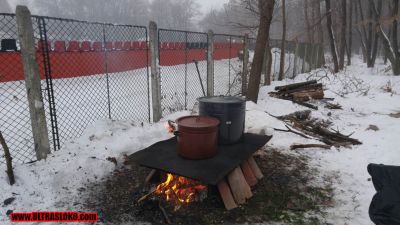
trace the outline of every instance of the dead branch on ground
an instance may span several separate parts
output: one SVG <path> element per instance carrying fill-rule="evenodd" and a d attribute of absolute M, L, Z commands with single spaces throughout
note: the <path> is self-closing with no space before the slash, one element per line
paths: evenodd
<path fill-rule="evenodd" d="M 301 148 L 303 149 L 306 148 L 317 148 L 330 149 L 331 147 L 330 145 L 316 144 L 294 144 L 290 146 L 290 149 L 293 150 Z"/>
<path fill-rule="evenodd" d="M 1 131 L 0 132 L 0 142 L 3 148 L 4 152 L 5 160 L 6 160 L 7 170 L 6 170 L 10 183 L 10 185 L 13 185 L 15 183 L 15 179 L 12 166 L 12 157 L 11 157 L 9 149 L 6 143 Z"/>
<path fill-rule="evenodd" d="M 326 144 L 326 145 L 339 147 L 340 146 L 345 146 L 356 145 L 363 144 L 358 140 L 350 137 L 353 133 L 349 135 L 345 135 L 341 133 L 337 130 L 329 130 L 329 128 L 332 124 L 332 122 L 327 120 L 322 120 L 311 117 L 311 110 L 307 110 L 303 111 L 298 111 L 287 115 L 275 117 L 287 123 L 288 132 L 292 132 L 293 129 L 299 131 L 303 135 L 311 136 Z M 288 125 L 289 125 L 293 128 L 291 130 Z"/>

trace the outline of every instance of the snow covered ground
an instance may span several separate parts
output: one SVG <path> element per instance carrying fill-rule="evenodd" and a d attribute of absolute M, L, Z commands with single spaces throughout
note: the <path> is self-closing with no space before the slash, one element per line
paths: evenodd
<path fill-rule="evenodd" d="M 112 120 L 132 120 L 138 123 L 149 121 L 149 101 L 147 68 L 129 71 L 109 74 L 107 87 L 107 78 L 105 74 L 61 79 L 53 79 L 53 85 L 59 135 L 61 146 L 69 140 L 80 136 L 88 125 L 100 119 L 109 118 L 109 109 Z M 17 163 L 28 162 L 35 159 L 32 132 L 24 81 L 16 81 L 14 82 L 0 82 L 0 123 L 3 134 L 9 146 L 11 153 Z M 197 98 L 203 95 L 201 90 L 200 83 L 194 63 L 190 63 L 186 65 L 166 66 L 160 68 L 161 78 L 161 88 L 163 116 L 178 111 L 192 108 Z M 241 68 L 241 62 L 237 58 L 229 60 L 216 60 L 214 64 L 217 69 L 215 75 L 216 94 L 228 94 L 229 87 L 234 86 L 230 93 L 235 94 L 240 92 L 241 83 L 237 81 L 232 86 L 233 80 L 229 81 L 228 73 L 230 64 L 233 78 L 233 73 Z M 206 92 L 206 82 L 207 68 L 206 61 L 199 61 L 199 69 Z M 51 126 L 48 105 L 45 105 L 50 139 L 51 139 Z M 48 102 L 47 93 L 43 92 L 44 102 Z M 46 88 L 45 81 L 42 81 L 42 88 Z M 108 93 L 110 97 L 110 108 L 108 104 Z M 0 163 L 5 161 L 0 158 Z"/>
<path fill-rule="evenodd" d="M 315 177 L 316 184 L 325 176 L 334 176 L 335 206 L 327 209 L 327 220 L 333 224 L 370 225 L 368 209 L 374 190 L 372 183 L 366 170 L 368 163 L 379 163 L 400 165 L 399 142 L 400 118 L 391 117 L 400 111 L 400 77 L 389 76 L 390 71 L 385 72 L 386 66 L 379 64 L 373 69 L 368 69 L 358 58 L 354 58 L 352 65 L 339 74 L 325 76 L 325 72 L 320 70 L 298 76 L 295 81 L 289 80 L 274 82 L 272 86 L 261 88 L 258 104 L 247 102 L 246 129 L 251 131 L 266 127 L 274 136 L 268 145 L 289 154 L 308 155 L 311 159 L 310 163 L 320 171 L 320 177 Z M 84 184 L 101 180 L 115 169 L 115 165 L 106 158 L 114 156 L 121 165 L 125 154 L 131 154 L 156 142 L 170 137 L 162 124 L 168 119 L 175 119 L 190 112 L 180 111 L 168 116 L 158 123 L 139 125 L 133 121 L 122 121 L 100 120 L 88 126 L 81 136 L 66 143 L 62 149 L 51 154 L 47 160 L 29 164 L 15 165 L 16 184 L 9 187 L 6 173 L 0 172 L 0 200 L 12 197 L 17 198 L 9 205 L 0 207 L 0 214 L 5 215 L 8 210 L 21 211 L 52 210 L 81 210 L 82 188 Z M 287 101 L 269 97 L 267 93 L 275 86 L 304 80 L 309 76 L 320 78 L 327 88 L 326 97 L 332 97 L 343 106 L 343 110 L 328 110 L 321 106 L 319 111 L 313 111 L 313 116 L 330 120 L 345 134 L 354 132 L 353 137 L 363 141 L 362 145 L 345 148 L 327 150 L 317 149 L 290 151 L 289 146 L 294 143 L 307 143 L 311 141 L 290 133 L 274 132 L 272 128 L 284 128 L 284 124 L 265 112 L 275 115 L 282 115 L 306 108 Z M 8 224 L 8 217 L 1 216 L 0 224 Z M 376 125 L 380 130 L 367 130 L 369 125 Z M 383 90 L 389 81 L 392 93 Z"/>
<path fill-rule="evenodd" d="M 352 66 L 346 68 L 346 70 L 334 76 L 325 77 L 321 80 L 329 90 L 325 91 L 326 97 L 332 97 L 343 106 L 343 110 L 330 110 L 320 106 L 318 111 L 313 111 L 312 116 L 331 120 L 342 133 L 347 134 L 354 132 L 353 137 L 363 141 L 362 145 L 354 146 L 350 149 L 345 148 L 326 150 L 319 149 L 299 150 L 297 154 L 303 154 L 311 157 L 313 165 L 321 171 L 321 175 L 333 176 L 337 177 L 337 182 L 333 184 L 335 196 L 335 207 L 328 209 L 327 220 L 334 224 L 352 224 L 363 225 L 374 224 L 369 220 L 368 207 L 375 192 L 372 182 L 368 180 L 367 165 L 373 163 L 392 165 L 400 165 L 399 141 L 400 127 L 400 118 L 389 116 L 400 112 L 400 77 L 390 76 L 391 70 L 385 72 L 386 68 L 381 64 L 373 69 L 369 69 L 356 57 Z M 273 86 L 261 88 L 261 97 L 256 108 L 264 110 L 273 115 L 283 115 L 298 110 L 307 108 L 295 105 L 290 102 L 269 97 L 266 93 L 273 90 Z M 290 145 L 296 142 L 301 143 L 307 143 L 311 141 L 289 133 L 274 132 L 274 137 L 269 144 L 275 148 L 288 150 Z M 295 82 L 303 80 L 312 74 L 316 78 L 325 76 L 325 71 L 314 72 L 298 76 Z M 253 126 L 258 126 L 262 123 L 269 127 L 275 127 L 280 124 L 267 119 L 264 123 L 261 119 L 256 119 Z M 280 82 L 273 82 L 275 86 L 293 82 L 292 79 Z M 375 125 L 380 129 L 376 131 L 368 129 L 369 125 Z M 383 89 L 389 85 L 392 89 L 393 93 L 388 92 Z M 263 115 L 259 112 L 251 112 L 247 114 L 256 114 Z M 251 121 L 247 120 L 247 126 L 252 126 Z M 337 94 L 344 94 L 343 98 Z"/>

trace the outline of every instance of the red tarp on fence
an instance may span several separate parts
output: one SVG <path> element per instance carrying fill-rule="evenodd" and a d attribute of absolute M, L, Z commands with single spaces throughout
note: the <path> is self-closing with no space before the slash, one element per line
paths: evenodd
<path fill-rule="evenodd" d="M 90 51 L 79 49 L 76 51 L 59 51 L 64 46 L 57 46 L 57 50 L 49 52 L 52 76 L 54 78 L 67 78 L 83 76 L 87 76 L 106 73 L 106 64 L 108 73 L 129 71 L 146 67 L 149 53 L 145 46 L 139 44 L 137 49 L 134 41 L 130 50 L 114 50 L 108 51 L 106 56 L 104 51 Z M 171 42 L 172 43 L 164 43 L 160 46 L 168 46 L 168 48 L 161 48 L 159 52 L 160 56 L 160 66 L 172 66 L 181 64 L 190 63 L 194 60 L 201 61 L 206 59 L 206 49 L 189 49 L 185 50 L 180 44 Z M 0 52 L 0 82 L 5 82 L 23 80 L 23 70 L 20 52 Z M 239 52 L 243 46 L 242 44 L 232 44 L 231 46 L 220 43 L 215 43 L 215 47 L 213 56 L 215 60 L 234 58 L 238 57 Z M 42 78 L 43 80 L 43 64 L 41 51 L 37 53 Z"/>

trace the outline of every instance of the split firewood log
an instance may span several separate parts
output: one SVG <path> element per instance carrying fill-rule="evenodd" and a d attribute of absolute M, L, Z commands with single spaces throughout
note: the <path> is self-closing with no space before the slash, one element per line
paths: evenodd
<path fill-rule="evenodd" d="M 312 84 L 316 84 L 317 82 L 317 80 L 310 80 L 312 81 L 300 82 L 302 83 L 297 83 L 281 86 L 277 86 L 276 85 L 275 90 L 279 91 L 283 91 L 287 90 L 294 89 L 304 86 L 306 86 Z"/>

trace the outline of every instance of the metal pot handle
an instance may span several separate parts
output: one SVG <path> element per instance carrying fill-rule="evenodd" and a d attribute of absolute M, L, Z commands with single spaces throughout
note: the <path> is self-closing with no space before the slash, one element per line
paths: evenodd
<path fill-rule="evenodd" d="M 173 132 L 172 132 L 175 136 L 179 136 L 180 133 L 177 128 L 177 123 L 175 121 L 169 120 L 167 121 L 169 126 L 173 128 Z"/>
<path fill-rule="evenodd" d="M 176 129 L 177 131 L 177 123 L 175 121 L 169 120 L 167 122 L 169 126 L 173 127 L 175 131 Z"/>

